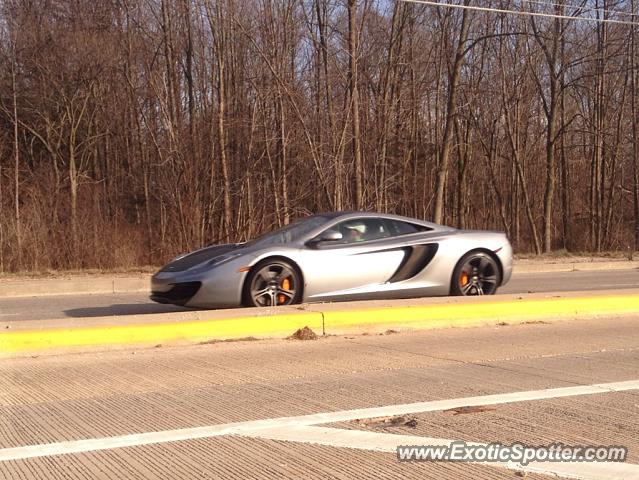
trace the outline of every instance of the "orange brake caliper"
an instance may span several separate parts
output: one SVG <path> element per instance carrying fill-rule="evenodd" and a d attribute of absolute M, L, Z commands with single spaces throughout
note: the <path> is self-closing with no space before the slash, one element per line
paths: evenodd
<path fill-rule="evenodd" d="M 466 272 L 462 272 L 461 276 L 460 281 L 462 287 L 467 285 L 469 282 L 469 276 Z"/>
<path fill-rule="evenodd" d="M 288 277 L 282 280 L 281 287 L 282 289 L 288 291 L 290 290 L 290 281 Z M 286 296 L 282 294 L 278 294 L 278 303 L 282 304 L 286 302 Z"/>

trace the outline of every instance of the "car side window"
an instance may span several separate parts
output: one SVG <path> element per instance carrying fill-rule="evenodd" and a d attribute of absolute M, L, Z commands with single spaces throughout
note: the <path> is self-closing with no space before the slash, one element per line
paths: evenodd
<path fill-rule="evenodd" d="M 385 219 L 393 236 L 398 236 L 416 233 L 424 231 L 428 231 L 431 230 L 427 227 L 403 221 L 391 219 Z"/>
<path fill-rule="evenodd" d="M 338 224 L 330 229 L 339 231 L 343 238 L 340 244 L 350 244 L 390 237 L 391 234 L 385 222 L 377 218 L 363 218 L 347 220 Z"/>

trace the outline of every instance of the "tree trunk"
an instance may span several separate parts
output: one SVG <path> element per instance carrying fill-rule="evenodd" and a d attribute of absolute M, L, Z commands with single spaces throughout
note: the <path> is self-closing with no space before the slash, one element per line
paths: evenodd
<path fill-rule="evenodd" d="M 223 241 L 228 242 L 231 237 L 231 224 L 232 210 L 230 170 L 227 152 L 227 135 L 225 126 L 226 112 L 226 84 L 225 59 L 227 43 L 226 32 L 224 26 L 224 20 L 231 12 L 223 12 L 221 2 L 215 2 L 215 13 L 211 12 L 211 5 L 207 1 L 206 6 L 209 25 L 214 38 L 214 51 L 217 69 L 217 119 L 216 126 L 217 148 L 222 172 L 223 192 L 223 215 L 221 220 Z"/>
<path fill-rule="evenodd" d="M 558 85 L 555 81 L 551 81 L 551 96 L 546 141 L 546 183 L 544 195 L 544 211 L 543 209 L 544 221 L 543 246 L 544 252 L 549 253 L 552 249 L 552 227 L 553 203 L 556 179 L 555 157 L 554 146 L 557 127 L 556 125 L 557 117 L 557 89 Z"/>
<path fill-rule="evenodd" d="M 14 155 L 14 208 L 16 237 L 17 259 L 17 269 L 21 270 L 23 266 L 22 261 L 22 237 L 21 228 L 20 205 L 20 165 L 19 142 L 18 131 L 19 133 L 19 124 L 17 102 L 17 96 L 16 73 L 15 68 L 16 58 L 15 43 L 13 44 L 12 73 L 12 89 L 13 111 L 13 133 Z M 0 248 L 2 248 L 1 243 Z"/>
<path fill-rule="evenodd" d="M 634 219 L 634 251 L 639 250 L 639 168 L 638 164 L 639 160 L 639 134 L 637 114 L 637 83 L 636 60 L 636 28 L 633 24 L 631 33 L 630 54 L 631 90 L 632 155 L 633 188 L 632 188 Z M 635 13 L 635 0 L 631 0 L 631 12 Z"/>
<path fill-rule="evenodd" d="M 352 145 L 354 164 L 354 176 L 355 192 L 354 205 L 357 210 L 363 209 L 364 203 L 363 178 L 363 170 L 361 145 L 359 93 L 358 86 L 358 44 L 357 17 L 357 0 L 348 0 L 349 38 L 349 72 L 351 100 L 352 132 L 353 140 Z"/>
<path fill-rule="evenodd" d="M 321 55 L 321 69 L 323 76 L 324 94 L 325 98 L 330 135 L 331 135 L 331 150 L 333 157 L 334 187 L 333 196 L 333 203 L 335 210 L 339 211 L 343 209 L 343 160 L 341 144 L 341 136 L 337 135 L 334 107 L 328 69 L 329 62 L 328 53 L 328 45 L 326 37 L 327 6 L 325 0 L 315 0 Z M 321 124 L 319 117 L 317 121 Z"/>
<path fill-rule="evenodd" d="M 535 21 L 531 20 L 535 38 L 544 55 L 548 72 L 548 99 L 545 94 L 546 86 L 536 77 L 537 82 L 547 122 L 545 144 L 545 153 L 546 173 L 543 206 L 543 252 L 550 252 L 552 248 L 553 205 L 556 183 L 556 170 L 555 147 L 558 128 L 557 124 L 559 109 L 559 98 L 562 94 L 559 81 L 564 65 L 558 65 L 559 49 L 559 41 L 562 31 L 560 19 L 554 19 L 550 49 L 546 43 L 546 36 L 540 33 L 536 26 Z M 561 6 L 555 5 L 555 14 L 561 14 Z"/>
<path fill-rule="evenodd" d="M 283 99 L 281 95 L 278 100 L 279 120 L 280 154 L 280 172 L 282 187 L 282 197 L 283 209 L 284 225 L 290 224 L 289 194 L 288 181 L 288 164 L 287 139 L 286 122 Z"/>
<path fill-rule="evenodd" d="M 465 51 L 465 44 L 468 37 L 469 23 L 468 11 L 464 8 L 462 15 L 460 31 L 453 65 L 449 75 L 449 82 L 446 115 L 438 170 L 436 179 L 435 194 L 434 223 L 442 223 L 444 218 L 444 193 L 448 170 L 449 159 L 452 146 L 453 130 L 453 122 L 455 116 L 459 82 L 459 79 L 464 61 Z M 470 1 L 464 0 L 464 5 L 468 5 Z"/>

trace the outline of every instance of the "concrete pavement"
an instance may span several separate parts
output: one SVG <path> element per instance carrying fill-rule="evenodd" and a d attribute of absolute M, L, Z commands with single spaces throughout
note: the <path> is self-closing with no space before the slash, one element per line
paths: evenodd
<path fill-rule="evenodd" d="M 387 433 L 409 437 L 454 439 L 481 443 L 518 441 L 535 445 L 559 441 L 568 444 L 620 444 L 630 448 L 629 464 L 610 468 L 626 467 L 626 478 L 636 478 L 639 447 L 639 391 L 633 386 L 639 378 L 639 333 L 635 318 L 604 319 L 441 330 L 381 335 L 328 337 L 315 341 L 266 340 L 144 350 L 77 354 L 48 357 L 6 359 L 0 363 L 0 426 L 0 479 L 241 478 L 516 478 L 514 472 L 496 466 L 453 463 L 399 463 L 393 453 L 373 448 L 370 436 L 340 433 L 346 430 L 370 432 L 375 439 L 388 439 Z M 422 408 L 408 414 L 414 426 L 383 426 L 337 412 L 383 407 L 396 412 L 399 405 L 497 394 L 489 410 L 463 414 Z M 296 436 L 294 431 L 307 432 L 299 425 L 273 431 L 280 418 L 309 415 L 333 422 L 317 426 L 333 431 L 333 440 Z M 63 441 L 90 440 L 79 453 L 17 460 L 14 447 L 45 445 L 54 453 Z M 267 421 L 271 428 L 261 431 L 221 431 L 217 425 Z M 587 478 L 611 478 L 572 464 L 564 472 Z M 525 401 L 502 403 L 512 392 L 538 392 Z M 625 382 L 627 390 L 593 389 L 589 385 Z M 559 397 L 546 391 L 567 386 L 582 393 Z M 115 448 L 109 437 L 120 435 L 130 440 L 127 447 Z M 177 441 L 175 429 L 195 429 Z M 348 445 L 339 445 L 342 438 L 359 439 Z M 155 443 L 143 444 L 151 431 Z M 550 478 L 533 472 L 527 478 Z"/>

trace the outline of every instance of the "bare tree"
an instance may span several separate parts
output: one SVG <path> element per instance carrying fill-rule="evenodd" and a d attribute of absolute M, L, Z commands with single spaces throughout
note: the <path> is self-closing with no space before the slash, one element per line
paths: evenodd
<path fill-rule="evenodd" d="M 437 174 L 435 189 L 434 221 L 437 223 L 443 222 L 444 212 L 444 192 L 448 174 L 448 165 L 452 146 L 453 134 L 453 128 L 457 105 L 457 101 L 460 75 L 466 52 L 466 43 L 470 26 L 470 22 L 468 10 L 464 9 L 462 15 L 453 64 L 449 72 L 447 102 L 444 128 L 443 133 L 441 150 Z M 469 5 L 468 0 L 464 0 L 464 5 Z"/>
<path fill-rule="evenodd" d="M 469 228 L 504 229 L 519 251 L 639 248 L 639 183 L 636 40 L 635 26 L 525 17 L 377 0 L 219 0 L 129 0 L 114 3 L 85 0 L 7 0 L 0 5 L 0 164 L 2 192 L 0 199 L 0 268 L 8 271 L 53 268 L 114 267 L 160 263 L 177 252 L 216 242 L 241 241 L 315 211 L 369 208 L 425 218 Z M 633 0 L 614 5 L 602 0 L 595 7 L 636 10 Z M 551 5 L 549 13 L 562 13 L 569 6 Z M 611 14 L 597 9 L 601 21 Z"/>
<path fill-rule="evenodd" d="M 358 69 L 359 43 L 358 39 L 359 35 L 357 24 L 357 6 L 358 0 L 348 0 L 348 17 L 349 21 L 348 32 L 349 76 L 350 100 L 352 124 L 354 169 L 355 198 L 354 203 L 356 209 L 362 209 L 364 204 L 362 154 L 360 124 L 360 107 L 359 100 Z"/>
<path fill-rule="evenodd" d="M 632 189 L 634 220 L 634 250 L 639 250 L 639 157 L 639 132 L 637 124 L 638 120 L 637 116 L 639 113 L 637 109 L 637 83 L 636 60 L 636 27 L 632 26 L 629 45 L 630 65 L 631 91 L 631 117 L 632 139 L 632 156 L 631 163 L 633 184 Z M 636 11 L 634 0 L 631 0 L 631 13 Z"/>

